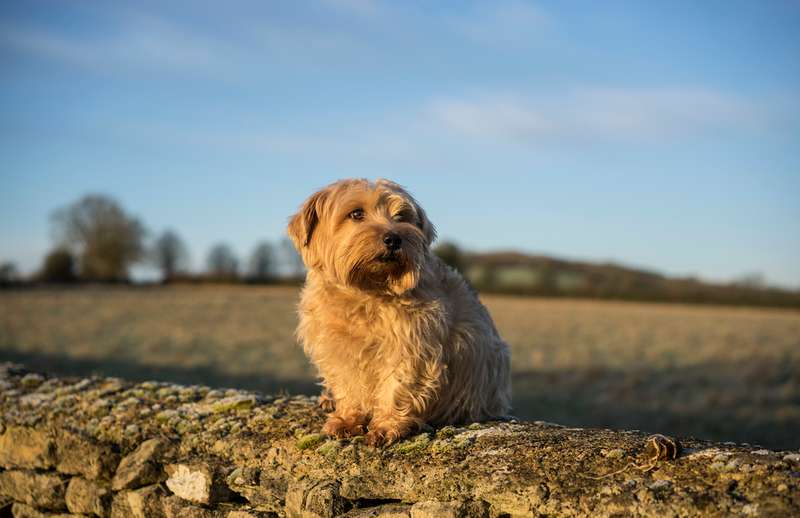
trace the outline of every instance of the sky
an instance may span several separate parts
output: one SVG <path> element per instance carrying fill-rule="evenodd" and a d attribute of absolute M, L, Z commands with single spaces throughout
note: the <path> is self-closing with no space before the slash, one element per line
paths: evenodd
<path fill-rule="evenodd" d="M 426 209 L 442 237 L 474 250 L 513 249 L 579 260 L 606 261 L 723 282 L 760 271 L 771 284 L 800 289 L 800 19 L 800 2 L 706 1 L 639 2 L 542 1 L 444 2 L 361 0 L 203 2 L 199 1 L 2 1 L 0 13 L 0 261 L 13 261 L 24 274 L 36 270 L 53 242 L 50 214 L 90 192 L 113 196 L 156 235 L 171 227 L 189 244 L 194 269 L 203 269 L 208 248 L 225 241 L 244 259 L 259 240 L 281 240 L 288 218 L 314 190 L 342 177 L 390 178 L 406 186 Z"/>

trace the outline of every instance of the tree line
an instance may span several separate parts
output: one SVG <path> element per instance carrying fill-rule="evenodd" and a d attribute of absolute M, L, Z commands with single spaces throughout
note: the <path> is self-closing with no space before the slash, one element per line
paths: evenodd
<path fill-rule="evenodd" d="M 198 273 L 190 271 L 190 252 L 185 242 L 175 230 L 167 229 L 151 238 L 146 226 L 136 217 L 126 212 L 116 200 L 108 196 L 95 194 L 86 196 L 52 213 L 51 222 L 54 246 L 46 255 L 39 270 L 32 276 L 31 281 L 54 283 L 91 282 L 129 282 L 131 268 L 138 263 L 158 268 L 162 282 L 203 282 L 207 281 L 246 282 L 295 282 L 305 275 L 302 261 L 287 237 L 275 244 L 265 240 L 256 244 L 246 262 L 241 261 L 229 244 L 220 241 L 207 251 L 204 272 Z M 0 264 L 0 284 L 23 280 L 11 262 Z"/>
<path fill-rule="evenodd" d="M 92 282 L 129 282 L 131 267 L 137 264 L 147 264 L 158 269 L 162 282 L 246 282 L 250 283 L 301 282 L 305 273 L 302 261 L 288 237 L 275 244 L 263 240 L 256 244 L 246 261 L 242 261 L 228 244 L 220 241 L 207 251 L 204 270 L 200 273 L 190 271 L 190 254 L 187 245 L 176 231 L 168 229 L 152 237 L 141 221 L 125 211 L 115 199 L 103 195 L 88 195 L 50 215 L 54 246 L 46 255 L 39 270 L 27 281 L 51 283 Z M 473 286 L 480 291 L 521 295 L 706 303 L 800 307 L 800 291 L 766 286 L 763 276 L 752 274 L 731 283 L 708 283 L 695 278 L 672 278 L 653 272 L 611 264 L 586 263 L 512 252 L 473 253 L 451 242 L 440 242 L 433 251 L 445 262 L 462 273 Z M 16 284 L 23 280 L 12 263 L 0 263 L 0 285 Z"/>
<path fill-rule="evenodd" d="M 546 256 L 531 255 L 513 251 L 503 252 L 477 253 L 464 250 L 454 243 L 442 242 L 434 250 L 443 261 L 463 273 L 470 283 L 481 292 L 552 297 L 567 297 L 647 301 L 789 307 L 800 307 L 800 291 L 768 286 L 762 274 L 752 273 L 728 283 L 711 283 L 692 277 L 670 277 L 654 272 L 608 263 L 593 263 L 564 260 Z"/>

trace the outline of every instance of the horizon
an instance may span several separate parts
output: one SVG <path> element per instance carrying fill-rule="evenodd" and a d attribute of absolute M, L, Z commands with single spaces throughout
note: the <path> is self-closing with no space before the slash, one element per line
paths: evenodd
<path fill-rule="evenodd" d="M 314 190 L 342 177 L 390 178 L 407 187 L 429 214 L 441 237 L 473 252 L 511 250 L 575 261 L 613 264 L 720 284 L 763 273 L 768 285 L 800 290 L 800 32 L 800 3 L 680 2 L 658 6 L 619 1 L 594 11 L 579 3 L 512 1 L 433 5 L 362 0 L 325 0 L 290 4 L 243 2 L 228 10 L 207 2 L 29 3 L 0 6 L 1 126 L 0 261 L 13 261 L 25 276 L 36 270 L 52 245 L 49 214 L 91 192 L 111 195 L 155 234 L 174 228 L 190 249 L 193 272 L 202 269 L 210 246 L 225 241 L 245 261 L 258 241 L 280 242 L 289 217 Z M 136 267 L 136 277 L 152 275 L 153 269 Z"/>

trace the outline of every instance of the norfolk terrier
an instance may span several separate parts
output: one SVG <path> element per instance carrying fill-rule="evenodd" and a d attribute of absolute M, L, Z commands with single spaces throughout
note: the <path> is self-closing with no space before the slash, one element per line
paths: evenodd
<path fill-rule="evenodd" d="M 399 185 L 387 180 L 346 179 L 334 183 L 313 194 L 291 219 L 287 229 L 308 270 L 299 306 L 299 323 L 297 334 L 305 352 L 319 372 L 330 412 L 322 432 L 337 438 L 366 434 L 367 443 L 373 445 L 393 443 L 425 424 L 440 425 L 484 420 L 506 416 L 510 407 L 509 347 L 500 337 L 488 313 L 473 290 L 456 270 L 444 264 L 430 249 L 436 233 L 421 206 Z"/>

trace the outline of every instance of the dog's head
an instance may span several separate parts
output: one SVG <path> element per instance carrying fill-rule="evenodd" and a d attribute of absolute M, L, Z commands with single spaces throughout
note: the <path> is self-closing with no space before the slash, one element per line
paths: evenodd
<path fill-rule="evenodd" d="M 308 269 L 319 273 L 336 282 L 361 289 L 401 294 L 416 287 L 431 243 L 435 238 L 435 230 L 418 203 L 399 184 L 383 179 L 372 182 L 362 179 L 349 179 L 336 182 L 310 196 L 289 222 L 288 232 Z"/>

